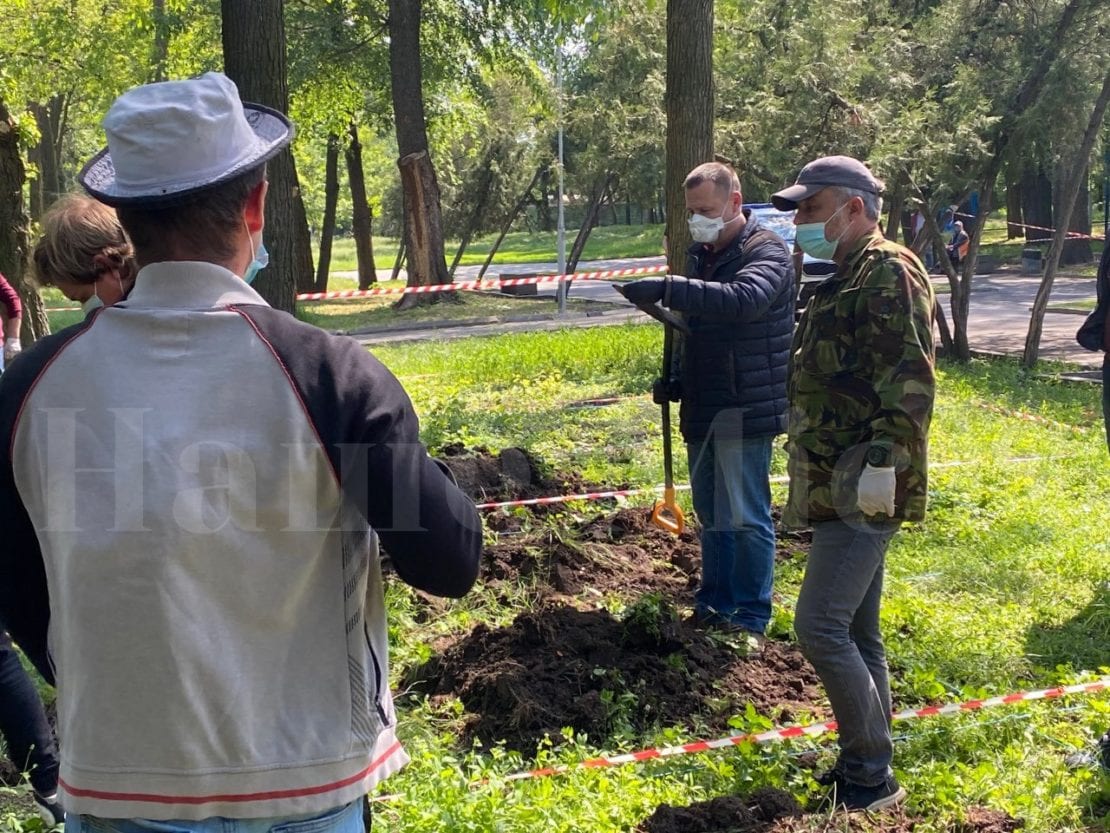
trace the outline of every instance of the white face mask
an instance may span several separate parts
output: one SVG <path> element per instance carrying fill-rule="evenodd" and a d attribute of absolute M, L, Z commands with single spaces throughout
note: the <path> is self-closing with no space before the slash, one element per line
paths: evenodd
<path fill-rule="evenodd" d="M 688 219 L 688 226 L 692 237 L 695 242 L 710 244 L 715 243 L 725 225 L 725 221 L 720 217 L 712 218 L 699 214 L 693 214 Z"/>

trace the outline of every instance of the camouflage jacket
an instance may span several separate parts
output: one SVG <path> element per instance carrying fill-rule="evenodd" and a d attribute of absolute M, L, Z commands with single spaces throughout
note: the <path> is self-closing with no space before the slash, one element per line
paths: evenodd
<path fill-rule="evenodd" d="M 792 344 L 788 383 L 789 408 L 787 442 L 790 495 L 783 521 L 793 526 L 860 515 L 856 503 L 857 480 L 871 451 L 897 470 L 895 518 L 914 522 L 924 518 L 927 486 L 927 437 L 935 391 L 933 322 L 935 297 L 925 270 L 916 256 L 903 246 L 885 240 L 877 231 L 859 241 L 835 274 L 818 286 L 801 319 Z"/>

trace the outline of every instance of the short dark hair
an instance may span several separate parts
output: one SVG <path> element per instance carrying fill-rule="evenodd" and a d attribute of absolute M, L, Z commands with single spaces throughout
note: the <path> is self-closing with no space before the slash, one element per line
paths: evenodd
<path fill-rule="evenodd" d="M 234 243 L 238 229 L 242 228 L 242 211 L 250 192 L 265 179 L 266 165 L 261 165 L 217 186 L 194 193 L 181 201 L 156 207 L 124 206 L 117 207 L 117 214 L 134 247 L 140 265 L 172 259 L 175 253 L 183 251 L 201 253 L 214 260 L 227 260 L 235 255 Z"/>
<path fill-rule="evenodd" d="M 691 189 L 699 186 L 706 181 L 712 181 L 719 192 L 728 195 L 734 191 L 741 192 L 739 179 L 734 169 L 728 165 L 718 162 L 707 162 L 696 167 L 687 175 L 684 181 L 684 189 Z"/>

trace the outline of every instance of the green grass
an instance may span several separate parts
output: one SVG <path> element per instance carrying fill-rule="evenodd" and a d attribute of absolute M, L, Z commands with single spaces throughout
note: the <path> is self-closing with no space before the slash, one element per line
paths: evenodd
<path fill-rule="evenodd" d="M 399 296 L 342 299 L 298 303 L 297 318 L 327 330 L 343 332 L 389 326 L 400 326 L 408 323 L 461 321 L 493 317 L 501 320 L 514 317 L 555 315 L 558 309 L 554 298 L 527 299 L 484 292 L 460 292 L 453 298 L 443 298 L 434 303 L 398 310 L 393 307 Z M 609 308 L 609 305 L 570 297 L 567 301 L 567 311 L 580 312 L 600 308 Z M 403 282 L 381 282 L 382 287 L 403 286 Z"/>
<path fill-rule="evenodd" d="M 603 259 L 662 256 L 663 224 L 658 225 L 598 227 L 592 230 L 582 257 L 583 261 Z M 555 232 L 532 232 L 520 231 L 507 234 L 493 260 L 494 265 L 556 262 L 557 237 Z M 357 267 L 353 238 L 344 237 L 334 240 L 331 267 L 332 273 L 354 271 Z M 497 236 L 492 234 L 473 239 L 460 261 L 461 266 L 483 264 Z M 391 269 L 396 257 L 398 242 L 396 238 L 384 238 L 374 237 L 375 265 L 380 270 Z M 445 247 L 448 267 L 453 260 L 459 241 L 448 241 Z M 578 230 L 567 229 L 566 245 L 568 254 Z"/>
<path fill-rule="evenodd" d="M 1105 533 L 1105 507 L 1110 504 L 1110 474 L 1095 388 L 1052 382 L 1023 372 L 1011 361 L 980 361 L 942 367 L 932 442 L 931 513 L 926 523 L 903 531 L 890 549 L 884 619 L 899 704 L 917 704 L 1057 684 L 1109 662 L 1110 600 L 1103 581 L 1110 572 L 1110 548 Z M 432 447 L 451 442 L 528 447 L 557 469 L 579 471 L 598 484 L 653 485 L 662 479 L 657 410 L 644 393 L 655 372 L 660 342 L 656 327 L 632 326 L 387 348 L 375 351 L 403 379 L 422 415 L 425 439 Z M 401 797 L 379 807 L 375 825 L 390 830 L 630 830 L 662 800 L 680 804 L 768 784 L 811 795 L 814 787 L 792 756 L 812 742 L 773 749 L 749 748 L 615 770 L 578 772 L 555 779 L 503 786 L 498 777 L 539 762 L 578 760 L 598 752 L 584 738 L 531 760 L 495 750 L 472 751 L 455 749 L 449 726 L 459 718 L 452 706 L 410 700 L 403 703 L 402 731 L 415 762 L 385 788 Z M 926 818 L 921 830 L 949 830 L 964 805 L 982 803 L 1023 817 L 1029 831 L 1102 829 L 1099 779 L 1091 772 L 1066 770 L 1062 753 L 1087 742 L 1110 722 L 1110 705 L 1104 696 L 1073 700 L 1073 707 L 1034 705 L 961 718 L 901 725 L 895 765 L 911 793 L 911 810 Z M 398 664 L 429 653 L 434 640 L 485 618 L 504 623 L 513 612 L 481 589 L 432 623 L 415 621 L 408 591 L 395 585 L 390 592 Z M 803 568 L 791 561 L 780 568 L 776 617 L 789 622 Z M 677 741 L 683 734 L 662 726 L 656 735 L 626 739 L 626 748 Z M 578 398 L 625 396 L 617 405 L 586 411 L 565 408 Z M 677 453 L 677 478 L 686 479 L 683 454 Z M 485 788 L 466 785 L 484 776 L 493 779 Z M 590 507 L 566 508 L 565 521 Z M 781 473 L 784 456 L 776 450 L 774 470 Z"/>

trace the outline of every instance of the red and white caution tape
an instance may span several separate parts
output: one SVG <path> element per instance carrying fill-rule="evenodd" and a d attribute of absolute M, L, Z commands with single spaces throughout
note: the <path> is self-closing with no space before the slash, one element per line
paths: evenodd
<path fill-rule="evenodd" d="M 577 280 L 603 280 L 619 277 L 660 274 L 665 273 L 668 265 L 661 261 L 658 265 L 621 269 L 553 275 L 541 275 L 529 277 L 489 280 L 457 282 L 424 286 L 306 293 L 295 295 L 297 301 L 311 301 L 409 294 L 419 294 L 455 291 L 477 291 L 493 289 L 506 286 L 518 286 L 543 283 L 559 283 Z"/>
<path fill-rule="evenodd" d="M 656 486 L 561 495 L 483 503 L 475 504 L 478 510 L 489 510 L 525 506 L 548 505 L 576 501 L 587 501 L 664 492 L 664 485 L 660 484 Z M 1035 456 L 1027 456 L 1006 458 L 998 462 L 1010 464 L 1045 461 L 1055 459 L 1067 459 L 1063 456 Z M 932 469 L 954 468 L 977 464 L 973 461 L 948 461 L 931 464 Z M 784 484 L 789 482 L 789 478 L 783 475 L 768 478 L 770 484 Z M 679 484 L 674 487 L 676 491 L 687 491 L 691 488 L 689 484 Z M 1074 427 L 1047 421 L 1052 424 L 1079 430 Z"/>
<path fill-rule="evenodd" d="M 785 741 L 801 737 L 814 737 L 837 729 L 836 720 L 821 723 L 789 726 L 756 733 L 725 737 L 713 740 L 700 740 L 680 745 L 645 749 L 625 754 L 600 756 L 575 763 L 524 771 L 507 776 L 504 781 L 514 781 L 552 776 L 576 769 L 604 768 L 733 747 L 748 743 L 757 745 Z M 1070 694 L 1090 694 L 1110 689 L 1110 677 L 1104 677 L 1092 682 L 1028 692 L 1018 692 L 1007 695 L 943 705 L 903 710 L 893 714 L 893 721 L 905 721 L 937 716 L 979 711 L 986 708 L 1039 700 L 1055 699 Z"/>
<path fill-rule="evenodd" d="M 1022 228 L 1031 229 L 1050 232 L 1054 234 L 1058 230 L 1055 228 L 1010 221 L 1006 220 L 1007 226 L 1014 226 Z M 1068 231 L 1066 236 L 1070 239 L 1079 239 L 1102 240 L 1105 238 L 1095 235 L 1091 235 L 1076 231 Z M 977 220 L 976 215 L 968 214 L 961 212 L 955 212 L 954 216 Z"/>

